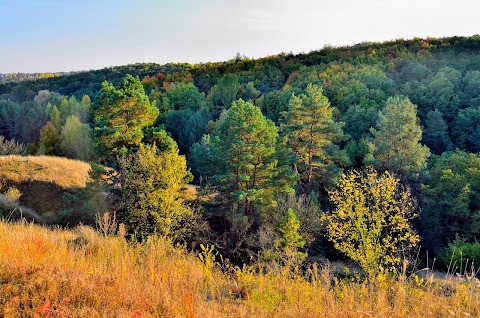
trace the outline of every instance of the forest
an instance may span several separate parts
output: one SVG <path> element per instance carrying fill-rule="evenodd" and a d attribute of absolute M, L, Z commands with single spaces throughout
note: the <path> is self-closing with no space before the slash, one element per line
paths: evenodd
<path fill-rule="evenodd" d="M 197 64 L 136 64 L 75 73 L 31 76 L 3 75 L 0 87 L 0 154 L 5 155 L 39 155 L 60 156 L 89 162 L 92 166 L 87 187 L 63 198 L 85 203 L 79 207 L 62 211 L 49 223 L 71 227 L 79 223 L 94 224 L 97 213 L 113 212 L 126 229 L 125 236 L 140 243 L 153 235 L 160 235 L 194 250 L 201 244 L 213 244 L 223 257 L 234 264 L 260 264 L 268 269 L 330 260 L 353 261 L 370 280 L 382 273 L 398 273 L 405 259 L 413 266 L 436 259 L 438 268 L 446 270 L 454 257 L 480 262 L 480 61 L 480 36 L 404 40 L 339 47 L 327 46 L 320 50 L 299 54 L 284 53 L 259 59 L 251 59 L 239 54 L 229 61 Z M 186 185 L 195 185 L 195 200 L 185 200 Z"/>

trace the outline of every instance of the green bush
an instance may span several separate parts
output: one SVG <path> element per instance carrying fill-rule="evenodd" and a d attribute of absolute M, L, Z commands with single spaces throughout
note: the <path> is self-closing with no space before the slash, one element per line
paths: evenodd
<path fill-rule="evenodd" d="M 455 240 L 442 250 L 439 256 L 439 259 L 444 266 L 448 268 L 450 272 L 456 272 L 462 274 L 468 271 L 472 270 L 472 266 L 477 269 L 480 264 L 480 243 L 478 242 L 471 243 L 467 242 L 463 239 L 457 236 Z"/>

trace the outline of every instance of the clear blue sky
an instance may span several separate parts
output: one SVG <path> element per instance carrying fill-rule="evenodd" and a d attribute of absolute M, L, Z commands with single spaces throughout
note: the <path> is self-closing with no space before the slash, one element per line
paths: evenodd
<path fill-rule="evenodd" d="M 327 44 L 338 45 L 353 44 L 366 41 L 383 41 L 399 38 L 452 36 L 480 34 L 480 1 L 473 0 L 307 0 L 138 0 L 0 0 L 0 73 L 86 70 L 142 62 L 201 62 L 229 60 L 238 52 L 250 57 L 259 57 L 282 52 L 306 52 L 320 48 Z"/>

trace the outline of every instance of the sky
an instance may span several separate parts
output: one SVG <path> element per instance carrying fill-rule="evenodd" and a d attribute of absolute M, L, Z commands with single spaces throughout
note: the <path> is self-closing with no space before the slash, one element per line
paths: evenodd
<path fill-rule="evenodd" d="M 153 62 L 162 64 L 172 62 L 186 62 L 193 63 L 230 60 L 238 53 L 251 58 L 255 58 L 286 52 L 300 53 L 320 49 L 325 45 L 339 46 L 367 42 L 419 37 L 469 36 L 480 33 L 480 1 L 474 0 L 296 0 L 84 0 L 0 0 L 0 73 L 21 72 L 54 72 L 87 70 L 136 63 Z"/>

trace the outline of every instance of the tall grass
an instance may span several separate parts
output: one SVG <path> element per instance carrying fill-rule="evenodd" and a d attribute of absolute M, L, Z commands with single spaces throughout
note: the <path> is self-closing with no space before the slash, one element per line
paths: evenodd
<path fill-rule="evenodd" d="M 25 155 L 27 152 L 25 145 L 22 144 L 12 139 L 13 140 L 8 140 L 2 135 L 0 135 L 0 154 L 1 156 L 6 155 Z"/>
<path fill-rule="evenodd" d="M 117 236 L 103 235 L 88 227 L 80 227 L 71 231 L 43 228 L 32 224 L 20 223 L 15 224 L 0 222 L 0 316 L 9 317 L 370 317 L 478 317 L 480 313 L 480 287 L 477 280 L 466 281 L 458 280 L 447 288 L 433 281 L 405 277 L 401 279 L 383 281 L 375 289 L 365 283 L 342 280 L 333 277 L 328 267 L 320 268 L 314 265 L 302 276 L 295 271 L 263 274 L 250 267 L 239 268 L 216 263 L 220 258 L 215 256 L 215 250 L 205 245 L 200 257 L 173 246 L 163 238 L 155 238 L 141 244 L 132 244 Z"/>
<path fill-rule="evenodd" d="M 56 184 L 63 188 L 76 187 L 84 187 L 89 177 L 88 172 L 91 166 L 86 162 L 59 157 L 43 156 L 24 156 L 10 155 L 8 156 L 0 156 L 0 178 L 17 183 L 36 181 L 52 183 Z"/>

